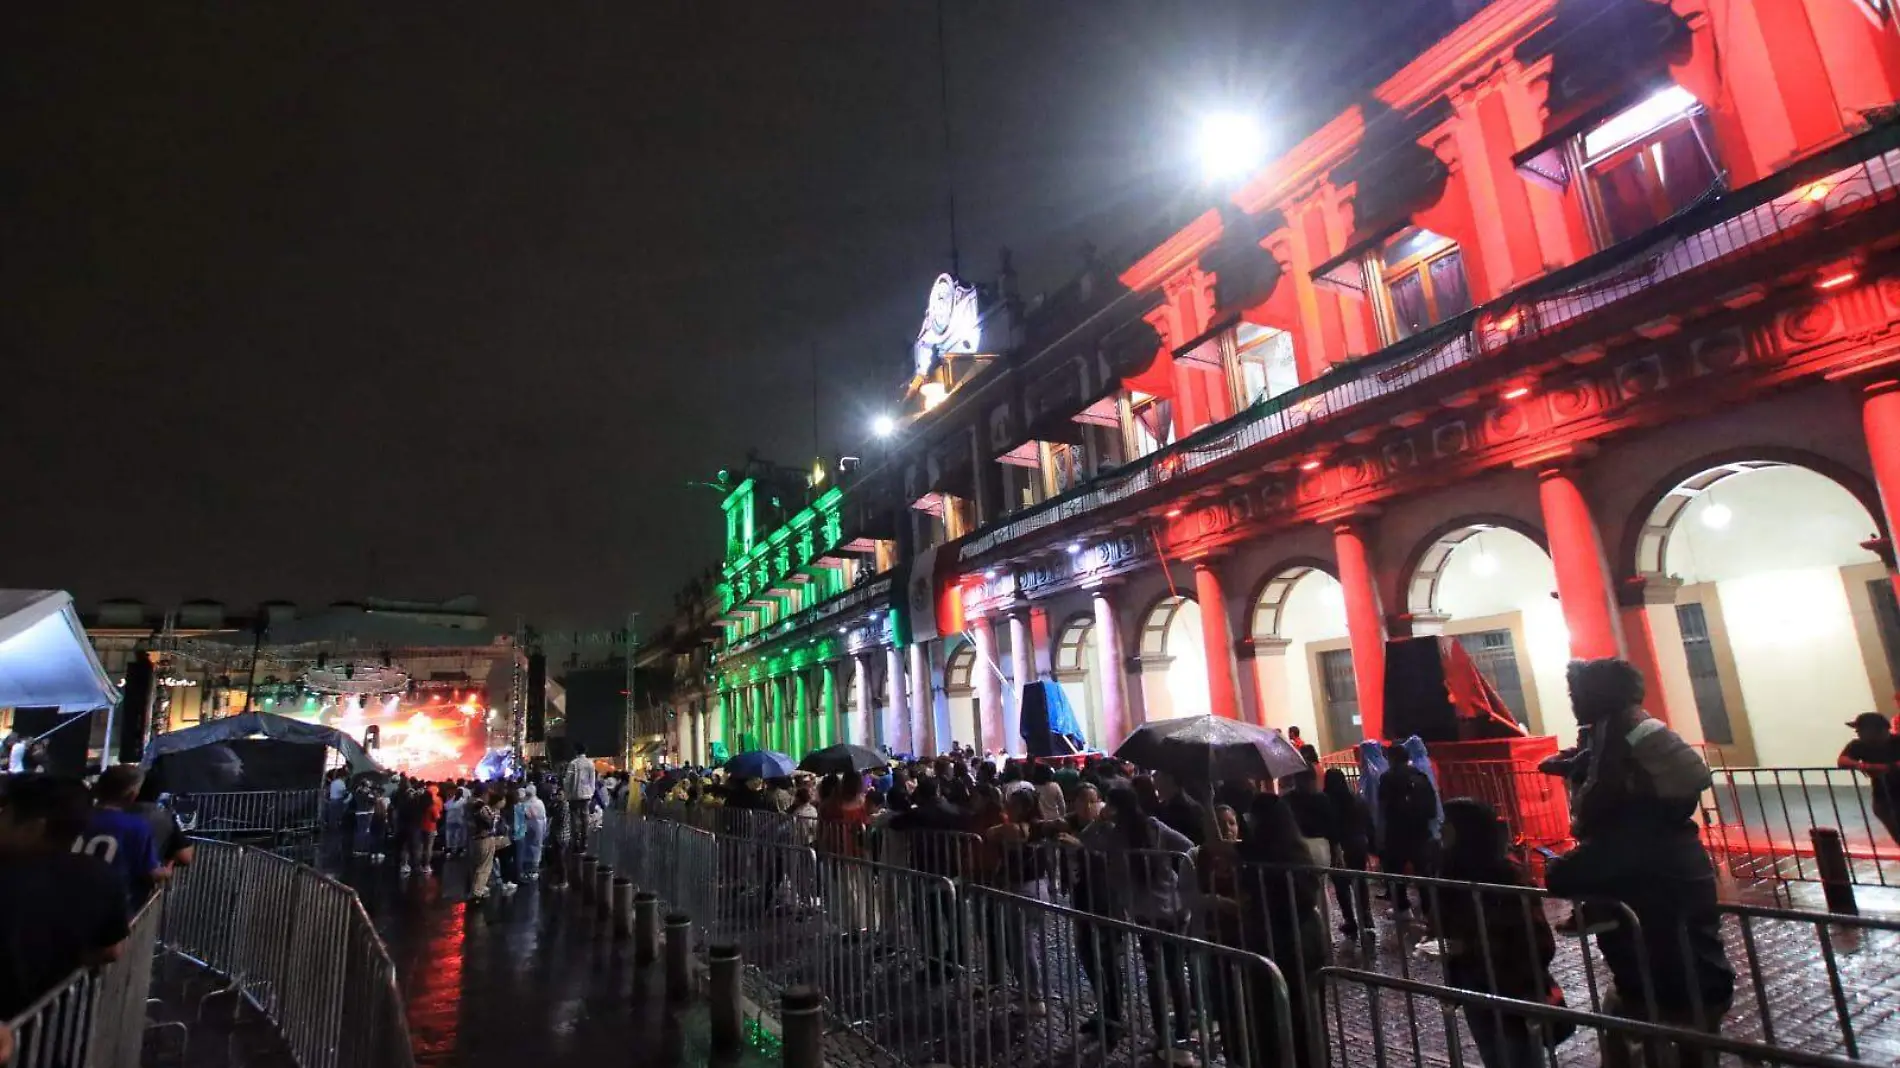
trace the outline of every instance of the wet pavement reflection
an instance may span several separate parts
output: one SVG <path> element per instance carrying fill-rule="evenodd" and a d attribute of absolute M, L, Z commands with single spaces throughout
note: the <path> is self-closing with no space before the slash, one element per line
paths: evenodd
<path fill-rule="evenodd" d="M 614 940 L 593 911 L 570 899 L 575 892 L 524 882 L 516 893 L 476 905 L 466 904 L 469 881 L 466 861 L 450 860 L 431 875 L 398 876 L 393 862 L 378 866 L 354 859 L 334 873 L 357 890 L 389 948 L 407 1004 L 407 1015 L 418 1068 L 517 1066 L 528 1063 L 593 1063 L 595 1057 L 654 1066 L 725 1064 L 751 1068 L 773 1062 L 757 1047 L 732 1058 L 712 1057 L 703 1002 L 680 1010 L 667 1005 L 661 971 L 634 967 L 630 943 Z"/>

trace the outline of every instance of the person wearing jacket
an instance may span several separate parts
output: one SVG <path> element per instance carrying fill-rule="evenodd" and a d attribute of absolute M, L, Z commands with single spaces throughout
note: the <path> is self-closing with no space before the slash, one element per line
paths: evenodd
<path fill-rule="evenodd" d="M 1331 767 L 1325 773 L 1323 795 L 1332 809 L 1329 841 L 1333 855 L 1333 867 L 1363 873 L 1368 869 L 1372 831 L 1372 816 L 1365 801 L 1352 790 L 1343 770 Z M 1340 932 L 1348 938 L 1357 937 L 1362 930 L 1370 933 L 1373 928 L 1369 883 L 1364 876 L 1334 875 L 1331 881 L 1341 919 Z"/>
<path fill-rule="evenodd" d="M 1326 943 L 1319 908 L 1323 886 L 1318 872 L 1311 869 L 1310 846 L 1296 819 L 1294 807 L 1281 794 L 1261 793 L 1251 801 L 1239 855 L 1246 868 L 1240 881 L 1242 893 L 1242 936 L 1244 948 L 1272 960 L 1284 978 L 1293 1030 L 1290 1037 L 1291 1063 L 1297 1066 L 1318 1065 L 1325 1061 L 1318 972 L 1326 963 Z M 1243 1063 L 1280 1064 L 1279 1048 L 1287 1039 L 1277 1033 L 1265 982 L 1256 982 L 1252 991 L 1256 1004 L 1252 1014 L 1254 1031 L 1248 1037 L 1255 1054 Z M 1235 1025 L 1236 1041 L 1243 1029 Z M 1237 1062 L 1230 1047 L 1230 1062 Z"/>
<path fill-rule="evenodd" d="M 1576 849 L 1549 864 L 1545 881 L 1551 893 L 1569 898 L 1601 897 L 1623 902 L 1635 916 L 1637 931 L 1620 922 L 1595 935 L 1615 987 L 1604 1011 L 1637 1019 L 1647 1016 L 1644 981 L 1648 981 L 1658 1010 L 1654 1022 L 1714 1033 L 1733 999 L 1734 979 L 1722 938 L 1713 865 L 1700 840 L 1693 818 L 1700 792 L 1708 786 L 1712 776 L 1696 752 L 1640 706 L 1645 692 L 1640 674 L 1623 660 L 1607 659 L 1572 662 L 1568 675 L 1576 719 L 1592 726 L 1590 769 L 1575 806 Z M 1629 1041 L 1606 1035 L 1601 1043 L 1606 1068 L 1624 1068 L 1637 1062 Z M 1675 1063 L 1683 1068 L 1715 1064 L 1714 1053 L 1691 1043 L 1675 1043 Z M 1666 1051 L 1652 1051 L 1651 1063 L 1665 1063 Z"/>
<path fill-rule="evenodd" d="M 1433 887 L 1428 901 L 1443 948 L 1446 983 L 1456 988 L 1549 1005 L 1555 985 L 1549 971 L 1556 949 L 1555 938 L 1540 901 L 1532 894 L 1474 888 Z M 1490 804 L 1467 797 L 1444 802 L 1445 821 L 1442 835 L 1441 878 L 1489 886 L 1529 888 L 1529 879 L 1508 856 L 1509 830 Z M 1545 1041 L 1527 1018 L 1466 1006 L 1462 1010 L 1484 1068 L 1540 1068 L 1545 1062 Z"/>
<path fill-rule="evenodd" d="M 467 851 L 469 838 L 466 820 L 466 812 L 469 800 L 469 792 L 466 787 L 456 787 L 453 794 L 444 807 L 444 854 L 449 857 L 460 856 Z"/>
<path fill-rule="evenodd" d="M 523 881 L 537 881 L 540 877 L 543 848 L 547 838 L 549 815 L 546 805 L 538 796 L 537 788 L 530 784 L 523 788 L 524 798 L 517 806 L 521 816 L 522 835 L 517 848 L 520 854 L 517 860 Z"/>
<path fill-rule="evenodd" d="M 1154 852 L 1187 854 L 1194 846 L 1188 838 L 1147 813 L 1134 788 L 1119 785 L 1108 793 L 1105 818 L 1084 828 L 1081 838 L 1093 892 L 1093 911 L 1128 920 L 1151 932 L 1178 933 L 1184 929 L 1186 918 L 1176 866 Z M 1184 959 L 1177 944 L 1165 939 L 1142 934 L 1135 937 L 1148 980 L 1145 984 L 1154 1033 L 1169 1038 L 1159 1054 L 1163 1064 L 1190 1063 L 1192 1058 L 1186 1047 L 1193 1021 Z M 1106 1047 L 1121 1030 L 1124 992 L 1119 938 L 1109 937 L 1109 945 L 1081 946 L 1084 970 L 1095 987 L 1102 1015 L 1083 1024 L 1085 1031 L 1100 1031 Z"/>

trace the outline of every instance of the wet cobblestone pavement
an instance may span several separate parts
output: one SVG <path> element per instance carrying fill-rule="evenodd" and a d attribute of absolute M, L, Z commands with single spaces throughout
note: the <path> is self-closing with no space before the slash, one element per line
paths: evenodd
<path fill-rule="evenodd" d="M 748 1068 L 777 1062 L 769 1053 L 770 1036 L 754 1035 L 752 1047 L 729 1059 L 713 1056 L 703 1001 L 680 1010 L 667 1003 L 658 969 L 635 967 L 629 942 L 617 941 L 566 891 L 524 882 L 515 894 L 468 906 L 466 862 L 452 859 L 431 875 L 398 876 L 394 864 L 346 863 L 335 874 L 356 888 L 388 947 L 403 991 L 418 1068 L 517 1068 L 525 1064 L 639 1064 L 664 1068 L 719 1064 Z"/>

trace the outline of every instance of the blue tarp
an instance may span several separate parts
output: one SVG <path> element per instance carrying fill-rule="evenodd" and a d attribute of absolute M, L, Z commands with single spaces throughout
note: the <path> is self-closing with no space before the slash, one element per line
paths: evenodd
<path fill-rule="evenodd" d="M 1028 684 L 1043 688 L 1048 715 L 1050 733 L 1067 737 L 1073 742 L 1078 750 L 1084 750 L 1089 747 L 1081 726 L 1063 688 L 1057 682 L 1042 680 Z"/>

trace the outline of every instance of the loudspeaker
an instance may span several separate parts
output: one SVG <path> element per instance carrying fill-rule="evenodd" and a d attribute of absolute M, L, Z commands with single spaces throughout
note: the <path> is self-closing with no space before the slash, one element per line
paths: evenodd
<path fill-rule="evenodd" d="M 142 760 L 145 735 L 150 721 L 155 694 L 155 671 L 148 654 L 143 650 L 136 650 L 127 664 L 121 702 L 116 719 L 118 763 L 138 763 Z M 115 740 L 107 739 L 107 747 L 111 747 Z"/>
<path fill-rule="evenodd" d="M 525 714 L 524 735 L 526 743 L 545 742 L 546 730 L 546 691 L 547 663 L 545 653 L 535 652 L 529 656 L 527 674 L 527 692 L 525 696 Z"/>
<path fill-rule="evenodd" d="M 1386 643 L 1384 734 L 1386 739 L 1401 740 L 1413 735 L 1428 743 L 1484 740 L 1523 736 L 1524 730 L 1511 717 L 1501 698 L 1478 670 L 1463 647 L 1452 637 L 1397 638 Z"/>
<path fill-rule="evenodd" d="M 1039 684 L 1024 687 L 1021 695 L 1020 732 L 1026 746 L 1026 753 L 1031 757 L 1052 755 L 1051 734 L 1049 728 L 1049 712 L 1045 688 Z"/>

